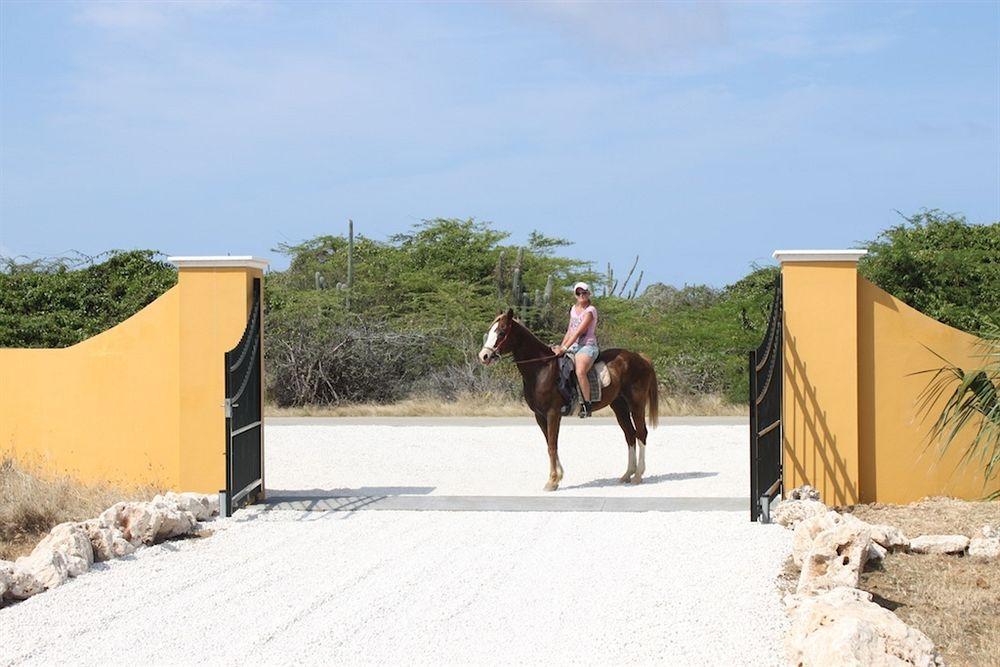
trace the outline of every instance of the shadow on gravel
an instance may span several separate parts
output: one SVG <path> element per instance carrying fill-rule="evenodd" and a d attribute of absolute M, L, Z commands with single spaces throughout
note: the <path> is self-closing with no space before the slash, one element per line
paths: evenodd
<path fill-rule="evenodd" d="M 366 496 L 426 495 L 432 493 L 437 487 L 399 486 L 366 487 L 357 488 L 311 489 L 285 489 L 267 488 L 267 497 L 294 498 L 307 498 L 344 496 L 353 497 Z"/>
<path fill-rule="evenodd" d="M 683 472 L 644 476 L 642 485 L 654 484 L 667 482 L 706 478 L 719 475 L 717 472 L 709 472 L 696 471 L 692 472 Z M 615 486 L 630 486 L 620 482 L 618 477 L 612 478 L 603 478 L 577 485 L 560 487 L 565 490 L 571 489 L 592 488 Z"/>

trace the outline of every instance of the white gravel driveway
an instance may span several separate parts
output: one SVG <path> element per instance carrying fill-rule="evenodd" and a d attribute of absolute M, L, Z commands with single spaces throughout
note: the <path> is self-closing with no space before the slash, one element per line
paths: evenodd
<path fill-rule="evenodd" d="M 376 425 L 340 424 L 335 420 L 319 420 L 307 425 L 271 420 L 266 428 L 267 455 L 266 470 L 267 487 L 279 496 L 291 493 L 472 495 L 543 496 L 549 469 L 547 446 L 539 428 L 529 419 L 478 420 L 490 426 L 442 425 L 431 419 L 432 425 L 412 425 L 422 420 L 397 420 L 401 426 L 385 425 L 391 418 Z M 617 483 L 627 466 L 625 438 L 614 419 L 565 419 L 560 432 L 559 455 L 566 474 L 556 495 L 649 497 L 658 496 L 744 497 L 749 495 L 748 425 L 743 424 L 663 424 L 649 433 L 644 483 L 636 487 Z"/>
<path fill-rule="evenodd" d="M 142 549 L 135 557 L 100 566 L 65 585 L 0 612 L 0 664 L 321 664 L 338 663 L 449 664 L 651 662 L 676 665 L 780 665 L 785 619 L 773 581 L 790 547 L 790 533 L 778 527 L 750 524 L 746 512 L 289 512 L 254 508 L 217 522 L 214 536 Z M 484 491 L 429 468 L 419 477 L 400 462 L 434 459 L 436 455 L 401 457 L 363 474 L 345 471 L 320 475 L 321 456 L 303 458 L 297 473 L 288 450 L 307 451 L 307 431 L 280 433 L 268 428 L 268 475 L 294 488 L 303 480 L 321 489 L 403 485 L 434 487 L 431 493 Z M 479 442 L 462 427 L 420 440 L 415 429 L 406 440 L 461 453 L 464 442 Z M 601 465 L 586 473 L 585 457 L 563 456 L 568 481 L 572 469 L 580 471 L 579 484 L 611 475 Z M 527 466 L 530 482 L 509 473 L 510 482 L 530 493 L 544 482 L 545 467 Z M 715 478 L 671 478 L 629 491 L 669 490 L 672 485 Z M 359 442 L 378 442 L 383 434 L 373 427 L 360 427 Z M 586 486 L 566 492 L 622 492 L 618 486 Z M 325 434 L 315 437 L 315 449 L 329 448 Z M 479 476 L 494 485 L 503 477 L 492 473 Z M 484 452 L 466 457 L 487 466 Z M 690 470 L 715 471 L 707 460 Z M 590 446 L 581 432 L 580 450 Z M 649 470 L 665 476 L 670 469 Z"/>

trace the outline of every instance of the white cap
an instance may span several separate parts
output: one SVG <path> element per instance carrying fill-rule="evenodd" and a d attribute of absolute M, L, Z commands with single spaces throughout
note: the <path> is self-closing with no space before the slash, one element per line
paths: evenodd
<path fill-rule="evenodd" d="M 573 289 L 574 295 L 577 289 L 582 289 L 589 293 L 590 289 L 588 284 L 584 282 L 578 282 L 574 285 Z"/>

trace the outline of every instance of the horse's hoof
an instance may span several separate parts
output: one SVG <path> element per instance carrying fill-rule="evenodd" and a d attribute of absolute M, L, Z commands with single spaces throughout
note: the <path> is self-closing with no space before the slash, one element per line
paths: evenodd
<path fill-rule="evenodd" d="M 544 490 L 548 492 L 554 491 L 558 489 L 558 484 L 559 483 L 550 481 L 544 486 Z"/>
<path fill-rule="evenodd" d="M 631 480 L 631 474 L 625 474 L 619 478 L 619 482 L 623 484 L 629 483 Z"/>
<path fill-rule="evenodd" d="M 631 481 L 631 484 L 636 485 L 641 484 L 642 482 L 642 476 L 637 474 L 638 475 L 635 475 Z"/>

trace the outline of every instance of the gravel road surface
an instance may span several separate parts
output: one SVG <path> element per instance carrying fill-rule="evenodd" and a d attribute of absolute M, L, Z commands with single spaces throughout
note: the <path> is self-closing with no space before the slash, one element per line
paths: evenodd
<path fill-rule="evenodd" d="M 338 663 L 459 664 L 664 663 L 674 665 L 781 665 L 781 644 L 786 622 L 773 581 L 790 549 L 790 533 L 778 527 L 750 524 L 745 511 L 702 512 L 284 511 L 255 507 L 211 524 L 212 536 L 142 549 L 133 557 L 102 565 L 59 588 L 0 611 L 0 664 L 320 664 Z M 464 490 L 534 495 L 545 479 L 544 448 L 530 428 L 475 429 L 468 427 L 386 427 L 357 425 L 268 427 L 268 476 L 292 490 L 411 486 L 435 495 Z M 745 494 L 737 460 L 745 467 L 745 426 L 666 427 L 654 432 L 647 459 L 656 482 L 636 488 L 589 483 L 621 473 L 624 449 L 610 429 L 596 425 L 567 429 L 564 459 L 568 479 L 558 494 L 639 493 L 722 496 Z"/>

